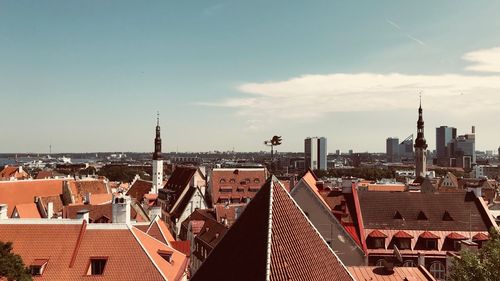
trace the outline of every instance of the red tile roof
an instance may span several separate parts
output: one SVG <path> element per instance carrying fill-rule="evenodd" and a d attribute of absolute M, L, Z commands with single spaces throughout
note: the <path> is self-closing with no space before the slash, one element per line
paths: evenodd
<path fill-rule="evenodd" d="M 21 181 L 0 181 L 0 203 L 7 204 L 8 206 L 8 216 L 10 217 L 15 206 L 20 204 L 33 203 L 35 196 L 45 197 L 52 196 L 58 196 L 62 194 L 63 190 L 63 180 L 23 180 Z"/>
<path fill-rule="evenodd" d="M 475 241 L 485 241 L 489 240 L 489 236 L 483 233 L 478 233 L 472 237 L 472 240 Z"/>
<path fill-rule="evenodd" d="M 152 188 L 152 182 L 139 179 L 135 181 L 134 181 L 130 188 L 129 189 L 126 194 L 127 195 L 139 201 L 143 201 L 144 195 L 150 192 Z"/>
<path fill-rule="evenodd" d="M 287 280 L 353 280 L 350 274 L 325 242 L 281 184 L 275 178 L 267 181 L 246 208 L 240 217 L 230 229 L 194 275 L 191 281 L 206 280 L 269 280 L 274 281 Z"/>
<path fill-rule="evenodd" d="M 84 227 L 80 224 L 55 220 L 50 222 L 33 224 L 27 223 L 0 222 L 0 241 L 13 241 L 13 252 L 21 256 L 26 265 L 30 265 L 37 260 L 44 259 L 49 260 L 42 276 L 35 279 L 44 280 L 100 280 L 104 278 L 108 280 L 167 280 L 176 280 L 184 274 L 188 259 L 183 254 L 164 244 L 135 228 L 122 225 L 110 225 L 112 227 L 98 228 L 102 225 L 91 225 Z M 91 257 L 103 257 L 107 259 L 103 276 L 86 276 Z M 158 250 L 169 251 L 173 252 L 173 262 L 169 263 L 158 255 Z"/>
<path fill-rule="evenodd" d="M 380 231 L 378 230 L 374 230 L 368 234 L 369 237 L 374 238 L 387 238 L 388 236 Z"/>
<path fill-rule="evenodd" d="M 112 223 L 112 203 L 107 204 L 96 205 L 88 204 L 81 204 L 66 206 L 63 207 L 63 218 L 76 219 L 77 217 L 77 213 L 82 210 L 89 210 L 89 216 L 90 222 L 104 222 L 99 219 L 104 219 L 106 223 Z M 136 220 L 137 216 L 137 213 L 135 209 L 131 207 L 130 218 L 132 220 Z"/>
<path fill-rule="evenodd" d="M 406 239 L 404 238 L 409 239 L 407 238 L 412 239 L 414 238 L 414 237 L 406 232 L 404 231 L 399 231 L 393 235 L 393 237 L 401 239 Z"/>
<path fill-rule="evenodd" d="M 437 235 L 432 233 L 433 232 L 426 231 L 419 235 L 421 236 L 418 237 L 425 239 L 440 239 L 440 236 Z"/>
<path fill-rule="evenodd" d="M 468 238 L 463 235 L 453 232 L 446 236 L 448 238 L 454 240 L 464 240 Z"/>
<path fill-rule="evenodd" d="M 40 214 L 35 203 L 30 203 L 26 204 L 22 204 L 16 205 L 14 209 L 17 211 L 18 217 L 21 218 L 41 218 Z"/>
<path fill-rule="evenodd" d="M 172 247 L 180 252 L 184 254 L 189 258 L 190 254 L 190 241 L 172 241 L 171 244 Z"/>

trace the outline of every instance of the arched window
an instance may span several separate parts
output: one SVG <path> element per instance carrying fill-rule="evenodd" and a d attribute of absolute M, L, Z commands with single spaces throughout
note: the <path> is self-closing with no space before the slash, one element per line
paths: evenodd
<path fill-rule="evenodd" d="M 227 181 L 224 179 L 220 179 L 219 183 L 220 182 L 221 183 L 225 183 Z"/>
<path fill-rule="evenodd" d="M 437 261 L 432 263 L 429 270 L 432 275 L 438 280 L 445 280 L 445 267 L 441 262 Z"/>
<path fill-rule="evenodd" d="M 384 266 L 385 262 L 386 262 L 385 259 L 381 259 L 377 260 L 377 261 L 375 265 L 375 266 L 380 267 L 380 266 Z"/>
<path fill-rule="evenodd" d="M 233 178 L 231 178 L 230 181 L 230 183 L 235 183 L 235 179 Z"/>
<path fill-rule="evenodd" d="M 406 260 L 405 262 L 404 260 L 403 267 L 414 267 L 416 266 L 414 261 L 412 260 Z"/>
<path fill-rule="evenodd" d="M 260 183 L 260 179 L 256 178 L 254 179 L 254 183 Z"/>

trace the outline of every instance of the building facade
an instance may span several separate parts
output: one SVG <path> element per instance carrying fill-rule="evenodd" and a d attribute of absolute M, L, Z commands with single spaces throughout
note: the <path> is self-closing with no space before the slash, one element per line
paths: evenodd
<path fill-rule="evenodd" d="M 307 168 L 314 170 L 327 170 L 327 139 L 324 137 L 309 137 L 304 140 L 305 163 Z"/>
<path fill-rule="evenodd" d="M 453 145 L 453 141 L 457 136 L 457 129 L 453 127 L 443 126 L 439 126 L 441 127 L 436 128 L 436 160 L 438 165 L 443 166 L 449 166 L 449 161 L 452 151 Z"/>

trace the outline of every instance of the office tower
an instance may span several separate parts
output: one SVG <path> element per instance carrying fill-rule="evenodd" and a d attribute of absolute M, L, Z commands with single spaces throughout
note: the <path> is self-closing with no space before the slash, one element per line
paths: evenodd
<path fill-rule="evenodd" d="M 304 140 L 305 147 L 304 147 L 306 167 L 315 170 L 327 170 L 327 139 L 323 137 L 309 137 Z"/>
<path fill-rule="evenodd" d="M 452 155 L 453 147 L 452 143 L 457 136 L 457 129 L 453 127 L 443 126 L 439 126 L 441 127 L 436 128 L 436 154 L 437 164 L 441 166 L 448 166 L 450 157 Z"/>
<path fill-rule="evenodd" d="M 399 140 L 398 138 L 394 138 L 390 137 L 386 139 L 386 153 L 387 161 L 390 162 L 397 162 L 400 160 L 399 153 Z"/>

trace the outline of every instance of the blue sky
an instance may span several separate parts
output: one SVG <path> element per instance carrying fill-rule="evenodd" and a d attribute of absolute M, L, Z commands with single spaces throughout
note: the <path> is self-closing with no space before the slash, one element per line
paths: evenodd
<path fill-rule="evenodd" d="M 403 138 L 416 131 L 418 92 L 423 92 L 427 139 L 432 149 L 435 143 L 434 129 L 441 125 L 456 126 L 460 133 L 468 133 L 472 124 L 477 126 L 477 148 L 494 150 L 499 146 L 496 118 L 500 109 L 500 52 L 499 1 L 241 1 L 0 1 L 0 95 L 1 101 L 0 152 L 46 152 L 50 143 L 54 152 L 93 151 L 152 151 L 156 110 L 160 111 L 165 151 L 197 151 L 220 150 L 252 151 L 265 150 L 262 142 L 277 133 L 284 137 L 283 151 L 301 151 L 306 136 L 327 136 L 330 150 L 385 151 L 385 138 L 392 136 Z"/>

